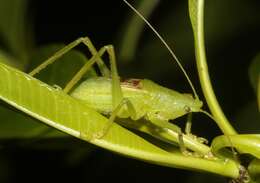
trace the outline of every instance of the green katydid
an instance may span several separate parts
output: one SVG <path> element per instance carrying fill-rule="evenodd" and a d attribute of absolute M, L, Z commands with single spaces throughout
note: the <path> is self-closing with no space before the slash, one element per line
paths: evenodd
<path fill-rule="evenodd" d="M 182 151 L 184 152 L 185 148 L 183 142 L 181 129 L 176 125 L 169 122 L 169 120 L 173 120 L 181 116 L 194 112 L 201 112 L 206 113 L 201 108 L 203 104 L 199 99 L 193 86 L 188 76 L 175 55 L 158 33 L 140 13 L 131 6 L 126 0 L 123 1 L 134 10 L 150 27 L 165 45 L 179 65 L 186 77 L 193 91 L 195 98 L 194 98 L 189 94 L 183 94 L 178 92 L 161 86 L 147 79 L 129 79 L 121 82 L 117 70 L 114 49 L 112 45 L 103 46 L 98 52 L 88 37 L 80 38 L 67 45 L 52 56 L 32 71 L 30 73 L 31 77 L 34 75 L 78 45 L 82 43 L 87 46 L 93 56 L 80 70 L 64 88 L 64 92 L 69 93 L 73 97 L 83 102 L 90 107 L 106 115 L 110 115 L 108 124 L 101 133 L 96 134 L 94 138 L 101 138 L 106 134 L 113 123 L 116 117 L 123 118 L 130 118 L 134 121 L 143 118 L 149 121 L 153 124 L 165 130 L 171 130 L 179 134 L 179 143 Z M 82 77 L 96 62 L 101 72 L 102 77 L 96 77 L 88 79 L 80 84 L 78 87 L 72 90 Z M 111 72 L 104 63 L 102 56 L 106 53 L 108 52 Z"/>

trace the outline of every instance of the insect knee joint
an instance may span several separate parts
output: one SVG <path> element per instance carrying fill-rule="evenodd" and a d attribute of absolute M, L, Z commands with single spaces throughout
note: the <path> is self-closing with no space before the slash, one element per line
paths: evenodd
<path fill-rule="evenodd" d="M 91 42 L 89 37 L 85 36 L 87 37 L 79 37 L 77 40 L 78 43 L 86 42 L 90 43 Z"/>
<path fill-rule="evenodd" d="M 107 50 L 113 50 L 113 48 L 114 50 L 113 45 L 107 45 L 103 47 Z"/>

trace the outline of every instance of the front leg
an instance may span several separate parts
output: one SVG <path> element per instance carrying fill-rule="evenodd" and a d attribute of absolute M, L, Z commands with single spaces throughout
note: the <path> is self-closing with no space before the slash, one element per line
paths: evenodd
<path fill-rule="evenodd" d="M 156 117 L 152 117 L 150 115 L 148 120 L 155 125 L 160 128 L 161 128 L 166 131 L 170 131 L 175 133 L 176 134 L 177 132 L 177 137 L 176 141 L 179 145 L 180 146 L 180 150 L 183 154 L 188 155 L 190 154 L 186 148 L 184 142 L 183 138 L 183 134 L 181 128 L 176 125 L 171 123 L 166 120 L 160 119 Z"/>
<path fill-rule="evenodd" d="M 189 136 L 195 140 L 197 140 L 199 143 L 206 144 L 208 143 L 208 140 L 202 137 L 199 137 L 191 133 L 192 119 L 192 113 L 189 113 L 187 117 L 187 119 L 185 127 L 185 133 L 188 137 Z"/>

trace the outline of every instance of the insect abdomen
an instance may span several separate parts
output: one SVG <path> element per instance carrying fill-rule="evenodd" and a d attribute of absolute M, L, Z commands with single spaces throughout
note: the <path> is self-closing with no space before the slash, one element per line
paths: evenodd
<path fill-rule="evenodd" d="M 112 108 L 111 78 L 97 77 L 96 78 L 92 78 L 85 81 L 78 86 L 71 94 L 71 96 L 80 100 L 90 107 L 104 114 L 111 114 L 113 107 Z M 141 118 L 145 113 L 147 108 L 145 101 L 150 101 L 148 95 L 140 88 L 141 86 L 138 79 L 132 79 L 130 80 L 126 80 L 121 82 L 121 86 L 123 94 L 123 97 L 128 99 L 133 105 L 135 109 L 137 114 L 136 118 Z M 128 111 L 123 111 L 118 117 L 129 117 Z"/>

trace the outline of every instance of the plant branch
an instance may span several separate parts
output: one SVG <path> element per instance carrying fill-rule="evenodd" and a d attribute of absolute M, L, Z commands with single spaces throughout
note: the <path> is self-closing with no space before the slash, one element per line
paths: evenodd
<path fill-rule="evenodd" d="M 222 110 L 218 102 L 211 84 L 206 58 L 204 38 L 204 0 L 189 0 L 189 12 L 194 34 L 195 44 L 196 60 L 199 77 L 202 89 L 208 105 L 215 119 L 217 124 L 224 134 L 229 135 L 237 134 L 237 133 L 228 120 Z"/>

